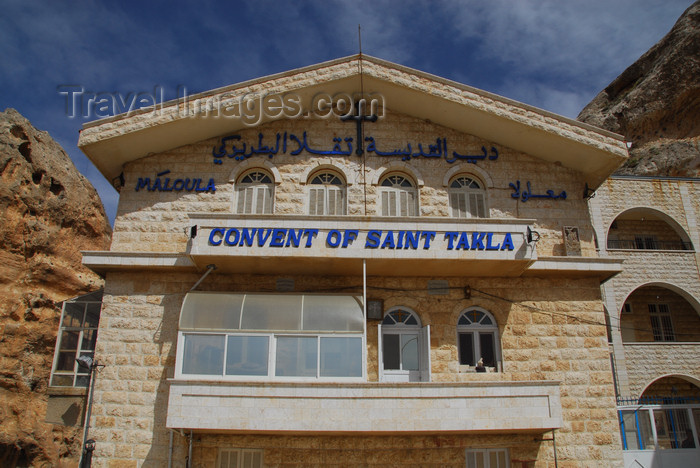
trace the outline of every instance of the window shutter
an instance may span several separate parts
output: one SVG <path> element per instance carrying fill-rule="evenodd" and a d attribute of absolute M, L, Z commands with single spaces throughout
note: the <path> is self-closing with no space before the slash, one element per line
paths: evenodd
<path fill-rule="evenodd" d="M 409 204 L 408 193 L 402 190 L 399 194 L 399 215 L 402 216 L 408 216 L 409 214 Z"/>
<path fill-rule="evenodd" d="M 260 186 L 255 188 L 256 199 L 255 204 L 255 210 L 254 210 L 256 214 L 261 214 L 265 212 L 266 187 Z"/>
<path fill-rule="evenodd" d="M 323 193 L 322 189 L 315 188 L 311 188 L 309 194 L 309 215 L 323 215 Z"/>
<path fill-rule="evenodd" d="M 338 195 L 338 191 L 332 187 L 328 187 L 327 196 L 328 194 L 328 204 L 327 215 L 334 215 L 341 214 L 337 212 L 337 207 L 338 201 L 337 202 Z"/>
<path fill-rule="evenodd" d="M 430 326 L 427 325 L 421 329 L 419 348 L 420 353 L 419 357 L 420 381 L 425 382 L 430 382 L 431 378 L 431 367 L 430 344 Z"/>
<path fill-rule="evenodd" d="M 384 380 L 384 373 L 383 354 L 382 349 L 383 351 L 382 332 L 382 326 L 381 322 L 378 326 L 378 344 L 377 348 L 378 362 L 378 379 L 380 382 Z"/>
<path fill-rule="evenodd" d="M 244 202 L 243 213 L 249 214 L 252 213 L 254 196 L 254 187 L 248 187 L 243 191 L 244 197 Z"/>

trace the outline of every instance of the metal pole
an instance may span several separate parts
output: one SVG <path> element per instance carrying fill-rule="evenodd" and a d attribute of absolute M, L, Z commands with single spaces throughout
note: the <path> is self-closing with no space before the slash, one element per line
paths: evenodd
<path fill-rule="evenodd" d="M 88 438 L 89 427 L 91 414 L 91 409 L 95 383 L 95 371 L 97 367 L 97 361 L 93 361 L 90 367 L 90 377 L 91 379 L 86 416 L 85 419 L 83 439 L 80 466 L 82 468 L 89 468 L 91 465 L 91 452 L 88 457 L 86 446 Z"/>

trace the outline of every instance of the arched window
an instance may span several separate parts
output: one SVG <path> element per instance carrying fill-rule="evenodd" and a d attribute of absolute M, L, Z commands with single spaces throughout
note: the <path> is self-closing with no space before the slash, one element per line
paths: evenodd
<path fill-rule="evenodd" d="M 346 215 L 346 185 L 342 179 L 337 175 L 331 172 L 322 172 L 312 177 L 309 189 L 309 215 Z"/>
<path fill-rule="evenodd" d="M 406 177 L 400 174 L 394 174 L 386 177 L 380 182 L 381 205 L 381 210 L 382 216 L 416 216 L 418 212 L 418 200 L 416 187 L 412 181 Z"/>
<path fill-rule="evenodd" d="M 271 214 L 273 210 L 273 202 L 274 184 L 269 174 L 259 170 L 254 170 L 245 174 L 241 177 L 236 185 L 236 212 L 240 214 Z"/>
<path fill-rule="evenodd" d="M 421 327 L 420 319 L 413 311 L 404 307 L 397 307 L 388 311 L 379 327 L 380 347 L 380 379 L 386 381 L 430 381 L 429 335 L 429 327 Z"/>
<path fill-rule="evenodd" d="M 451 181 L 449 188 L 449 199 L 452 216 L 459 218 L 482 218 L 487 217 L 485 205 L 485 193 L 480 183 L 476 180 L 467 176 L 458 176 Z"/>
<path fill-rule="evenodd" d="M 491 314 L 483 310 L 476 308 L 470 308 L 462 313 L 457 323 L 458 339 L 459 359 L 460 365 L 476 366 L 479 360 L 483 359 L 483 366 L 497 369 L 500 358 L 500 349 L 497 323 Z"/>

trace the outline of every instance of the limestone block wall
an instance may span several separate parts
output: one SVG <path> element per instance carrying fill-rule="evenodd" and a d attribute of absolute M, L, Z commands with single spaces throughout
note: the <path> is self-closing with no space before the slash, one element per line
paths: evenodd
<path fill-rule="evenodd" d="M 397 304 L 411 307 L 430 328 L 433 382 L 561 380 L 561 400 L 564 425 L 557 433 L 558 460 L 568 466 L 620 466 L 620 443 L 614 404 L 614 395 L 598 280 L 449 278 L 452 289 L 448 296 L 431 296 L 427 290 L 427 278 L 368 278 L 368 287 L 373 296 L 384 300 L 385 310 Z M 200 277 L 197 273 L 136 272 L 108 273 L 96 357 L 105 364 L 96 381 L 91 433 L 99 441 L 94 460 L 96 467 L 160 466 L 167 460 L 169 434 L 165 426 L 168 396 L 168 379 L 174 376 L 178 316 L 184 295 Z M 264 436 L 197 436 L 196 445 L 205 466 L 214 466 L 210 447 L 224 440 L 236 447 L 256 445 L 266 450 L 265 461 L 272 464 L 295 463 L 300 466 L 308 463 L 304 457 L 322 457 L 330 463 L 342 464 L 345 444 L 358 444 L 369 448 L 356 455 L 369 464 L 383 464 L 387 455 L 369 447 L 385 447 L 394 454 L 398 449 L 398 439 L 357 437 L 348 442 L 342 437 Z M 513 448 L 512 458 L 551 460 L 551 444 L 532 441 L 535 436 L 495 435 L 465 437 L 410 436 L 407 451 L 396 459 L 437 466 L 463 463 L 463 448 L 470 446 Z M 460 311 L 475 304 L 492 312 L 498 322 L 503 359 L 503 372 L 479 374 L 458 369 L 456 324 Z M 274 291 L 276 276 L 218 275 L 214 273 L 197 289 L 236 292 Z M 295 277 L 296 291 L 333 290 L 357 294 L 361 289 L 360 277 Z M 377 353 L 376 320 L 368 322 L 368 381 L 377 381 Z M 182 461 L 186 448 L 186 439 L 175 435 L 175 458 Z M 463 285 L 472 286 L 472 297 L 464 298 Z M 451 449 L 442 452 L 435 448 L 443 444 Z M 430 447 L 425 453 L 410 447 Z M 357 291 L 346 288 L 357 284 Z"/>
<path fill-rule="evenodd" d="M 612 325 L 613 351 L 620 393 L 624 396 L 638 397 L 641 390 L 653 380 L 669 374 L 681 374 L 696 378 L 700 377 L 696 363 L 700 344 L 669 345 L 651 344 L 636 345 L 628 342 L 649 340 L 651 327 L 647 304 L 671 302 L 673 326 L 681 333 L 676 340 L 690 342 L 695 340 L 700 307 L 700 279 L 698 267 L 698 254 L 694 251 L 639 251 L 607 250 L 607 233 L 623 235 L 610 229 L 611 224 L 621 213 L 634 208 L 650 208 L 670 217 L 683 230 L 696 249 L 700 248 L 700 240 L 697 217 L 700 212 L 700 180 L 678 179 L 622 178 L 609 178 L 596 192 L 596 196 L 589 201 L 592 221 L 599 240 L 600 256 L 612 256 L 624 259 L 624 271 L 603 284 L 605 305 Z M 628 317 L 619 315 L 623 305 L 629 298 L 634 313 Z M 644 231 L 659 235 L 659 241 L 665 236 L 660 226 L 657 232 L 653 230 L 654 225 L 645 222 Z M 624 226 L 634 221 L 620 220 L 618 228 L 631 231 Z M 637 289 L 649 284 L 660 289 Z"/>
<path fill-rule="evenodd" d="M 631 394 L 638 397 L 649 384 L 663 376 L 672 375 L 681 375 L 693 377 L 700 380 L 700 343 L 691 344 L 677 343 L 672 344 L 660 343 L 626 344 L 624 350 L 627 363 L 627 371 L 630 377 L 630 388 Z M 671 396 L 670 392 L 662 396 Z"/>
<path fill-rule="evenodd" d="M 221 164 L 215 164 L 212 151 L 220 148 L 219 138 L 207 140 L 141 159 L 127 165 L 124 171 L 126 185 L 122 190 L 113 234 L 112 251 L 180 252 L 186 247 L 187 212 L 234 213 L 234 181 L 247 170 L 256 167 L 277 171 L 280 177 L 275 187 L 274 213 L 288 215 L 308 214 L 307 180 L 318 170 L 330 168 L 341 174 L 348 184 L 348 214 L 376 216 L 379 212 L 378 182 L 383 175 L 392 172 L 402 173 L 413 179 L 419 186 L 419 214 L 423 217 L 450 217 L 447 187 L 451 177 L 462 174 L 476 178 L 486 189 L 486 206 L 491 218 L 513 217 L 538 220 L 533 227 L 542 235 L 537 249 L 541 256 L 565 254 L 562 233 L 563 226 L 579 226 L 582 256 L 595 256 L 593 233 L 585 201 L 579 195 L 583 190 L 583 180 L 577 172 L 546 162 L 496 144 L 499 158 L 471 164 L 464 162 L 449 163 L 443 158 L 415 158 L 403 162 L 401 157 L 381 157 L 369 152 L 364 163 L 359 156 L 314 156 L 304 151 L 296 157 L 288 154 L 299 145 L 289 140 L 287 154 L 273 156 L 255 155 L 243 162 L 224 156 Z M 420 143 L 425 147 L 444 137 L 449 150 L 481 155 L 482 147 L 489 149 L 495 144 L 429 122 L 398 114 L 387 113 L 379 122 L 366 124 L 365 135 L 374 137 L 378 148 L 386 152 Z M 308 146 L 329 151 L 333 146 L 333 139 L 354 135 L 354 125 L 335 119 L 298 119 L 281 121 L 235 132 L 241 137 L 237 144 L 259 145 L 259 135 L 263 135 L 263 145 L 274 145 L 277 134 L 307 134 Z M 216 192 L 159 191 L 136 190 L 139 178 L 155 180 L 156 175 L 169 171 L 159 179 L 202 179 L 202 188 L 213 178 L 216 185 Z M 567 199 L 532 198 L 526 202 L 512 197 L 517 180 L 521 183 L 521 192 L 529 181 L 532 194 L 543 194 L 548 190 L 568 192 Z"/>

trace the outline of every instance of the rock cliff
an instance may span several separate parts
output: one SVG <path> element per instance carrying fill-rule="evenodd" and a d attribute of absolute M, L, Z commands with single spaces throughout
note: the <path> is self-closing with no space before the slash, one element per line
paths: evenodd
<path fill-rule="evenodd" d="M 624 135 L 631 144 L 629 161 L 617 172 L 623 174 L 700 177 L 700 2 L 696 2 L 685 11 L 668 34 L 627 69 L 590 102 L 578 116 L 579 120 Z"/>
<path fill-rule="evenodd" d="M 59 466 L 63 463 L 75 464 L 79 455 L 82 432 L 78 429 L 52 425 L 44 422 L 47 398 L 46 394 L 61 311 L 59 302 L 100 288 L 103 280 L 81 265 L 81 250 L 104 250 L 109 247 L 111 229 L 100 200 L 94 188 L 76 169 L 67 154 L 47 133 L 36 129 L 13 108 L 0 113 L 0 332 L 0 466 Z"/>

